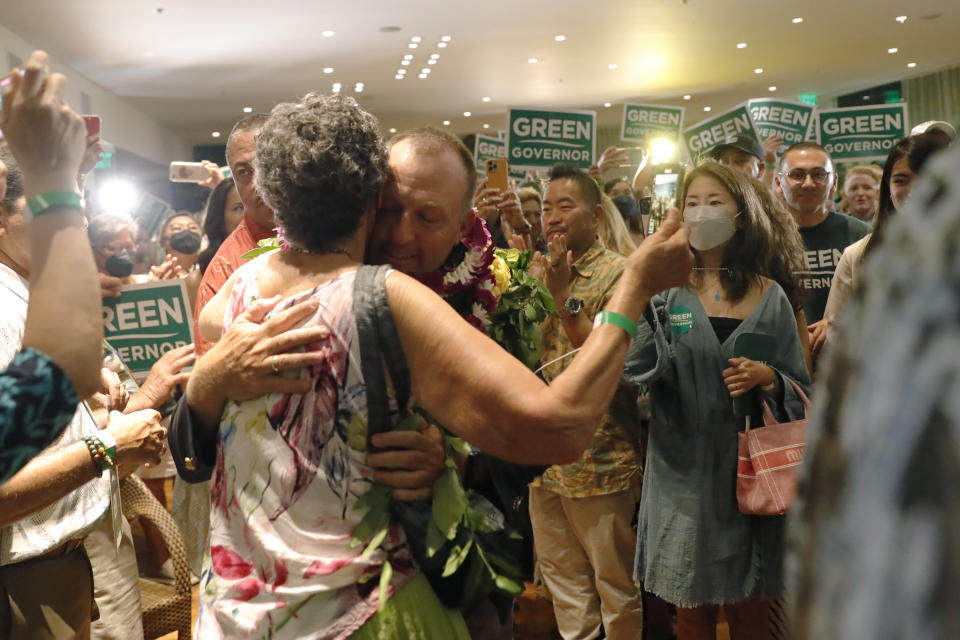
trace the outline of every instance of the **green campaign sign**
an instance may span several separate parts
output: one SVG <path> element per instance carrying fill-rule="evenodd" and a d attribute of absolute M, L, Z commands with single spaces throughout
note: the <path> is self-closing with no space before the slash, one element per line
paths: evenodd
<path fill-rule="evenodd" d="M 673 142 L 678 141 L 682 127 L 684 109 L 680 107 L 672 107 L 659 105 L 633 104 L 624 104 L 621 132 L 621 140 L 628 141 L 642 142 L 658 138 L 665 138 Z"/>
<path fill-rule="evenodd" d="M 160 356 L 170 350 L 193 342 L 192 315 L 184 281 L 180 279 L 124 286 L 120 297 L 103 299 L 103 315 L 104 337 L 118 353 L 121 359 L 134 374 L 147 373 Z"/>
<path fill-rule="evenodd" d="M 548 109 L 531 109 L 510 107 L 508 111 L 508 135 L 507 139 L 508 157 L 511 166 L 531 169 L 548 168 L 558 163 L 565 163 L 586 169 L 592 165 L 595 154 L 596 112 L 591 111 Z"/>
<path fill-rule="evenodd" d="M 485 164 L 487 159 L 503 158 L 507 157 L 506 152 L 506 142 L 502 139 L 480 134 L 475 134 L 475 147 L 474 151 L 475 163 L 477 170 L 483 174 L 486 168 Z M 509 170 L 509 176 L 512 178 L 522 179 L 526 177 L 526 173 L 520 170 L 516 170 L 511 166 Z"/>
<path fill-rule="evenodd" d="M 738 135 L 746 135 L 762 141 L 756 131 L 747 103 L 743 103 L 727 111 L 712 117 L 688 128 L 683 131 L 683 136 L 691 159 L 696 160 L 703 153 L 712 147 Z"/>
<path fill-rule="evenodd" d="M 758 135 L 761 141 L 772 135 L 780 136 L 786 146 L 807 140 L 814 140 L 816 133 L 816 107 L 808 104 L 797 102 L 773 99 L 753 99 L 748 102 L 750 112 Z"/>
<path fill-rule="evenodd" d="M 898 140 L 906 136 L 909 132 L 906 103 L 834 109 L 821 111 L 819 117 L 819 141 L 830 153 L 835 162 L 844 162 L 884 160 Z"/>

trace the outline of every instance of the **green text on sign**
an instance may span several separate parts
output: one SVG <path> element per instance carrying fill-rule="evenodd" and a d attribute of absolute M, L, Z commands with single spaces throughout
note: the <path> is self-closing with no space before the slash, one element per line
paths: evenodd
<path fill-rule="evenodd" d="M 819 120 L 819 141 L 831 155 L 835 162 L 846 162 L 884 160 L 895 144 L 909 132 L 906 103 L 894 105 L 873 105 L 820 111 Z"/>
<path fill-rule="evenodd" d="M 170 280 L 161 282 L 124 286 L 120 298 L 104 298 L 102 311 L 105 339 L 115 348 L 121 359 L 134 374 L 148 372 L 154 363 L 167 351 L 193 342 L 192 315 L 183 280 Z"/>
<path fill-rule="evenodd" d="M 771 99 L 754 99 L 749 101 L 749 108 L 757 133 L 761 140 L 773 135 L 779 136 L 787 146 L 803 141 L 813 139 L 816 135 L 815 127 L 816 113 L 816 107 L 802 103 Z"/>
<path fill-rule="evenodd" d="M 691 158 L 696 159 L 704 152 L 716 145 L 740 135 L 747 135 L 760 141 L 750 114 L 747 103 L 743 103 L 725 112 L 696 124 L 684 130 L 683 136 Z"/>
<path fill-rule="evenodd" d="M 580 111 L 510 108 L 508 112 L 508 159 L 511 166 L 529 168 L 548 168 L 558 163 L 566 163 L 582 168 L 590 168 L 595 154 L 595 142 L 596 114 L 592 111 Z"/>
<path fill-rule="evenodd" d="M 674 142 L 678 140 L 682 127 L 684 109 L 680 107 L 671 107 L 659 105 L 635 104 L 624 104 L 621 132 L 621 140 L 637 142 L 641 142 L 659 138 L 665 138 Z"/>

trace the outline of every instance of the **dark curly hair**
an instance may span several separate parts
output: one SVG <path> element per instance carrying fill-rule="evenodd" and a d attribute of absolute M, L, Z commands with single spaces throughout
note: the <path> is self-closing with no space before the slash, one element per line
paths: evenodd
<path fill-rule="evenodd" d="M 311 93 L 303 97 L 300 103 L 282 103 L 276 106 L 256 138 L 255 183 L 259 194 L 273 211 L 289 242 L 314 252 L 328 252 L 356 232 L 363 214 L 375 204 L 387 171 L 385 148 L 376 119 L 349 97 Z"/>
<path fill-rule="evenodd" d="M 24 189 L 22 177 L 22 173 L 16 160 L 6 143 L 0 143 L 0 158 L 7 167 L 6 187 L 7 187 L 5 196 L 0 206 L 9 213 L 15 212 L 17 202 L 24 194 Z"/>
<path fill-rule="evenodd" d="M 228 177 L 219 183 L 210 194 L 205 208 L 203 220 L 203 230 L 208 240 L 208 246 L 198 255 L 198 262 L 201 272 L 205 272 L 210 262 L 227 236 L 225 217 L 225 210 L 228 196 L 231 190 L 236 186 L 233 177 Z"/>

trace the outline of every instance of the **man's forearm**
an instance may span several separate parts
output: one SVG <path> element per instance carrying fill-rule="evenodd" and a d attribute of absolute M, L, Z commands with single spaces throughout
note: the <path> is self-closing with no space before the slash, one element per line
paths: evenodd
<path fill-rule="evenodd" d="M 574 347 L 579 348 L 585 343 L 592 329 L 592 322 L 583 312 L 573 316 L 562 314 L 561 319 L 562 328 Z"/>
<path fill-rule="evenodd" d="M 218 381 L 216 376 L 198 363 L 187 384 L 186 393 L 187 403 L 192 414 L 195 426 L 205 431 L 215 431 L 218 427 L 222 413 L 227 401 L 227 397 Z"/>
<path fill-rule="evenodd" d="M 0 487 L 0 526 L 7 526 L 48 506 L 96 477 L 95 469 L 88 448 L 84 442 L 80 441 L 61 449 L 40 454 Z"/>

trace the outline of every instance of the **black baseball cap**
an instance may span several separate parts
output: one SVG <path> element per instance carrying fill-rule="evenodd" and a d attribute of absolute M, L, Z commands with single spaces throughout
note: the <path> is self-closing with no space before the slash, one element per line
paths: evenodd
<path fill-rule="evenodd" d="M 714 146 L 708 151 L 708 155 L 712 158 L 716 160 L 728 149 L 736 149 L 752 155 L 756 157 L 762 162 L 764 162 L 765 153 L 760 143 L 753 137 L 742 135 L 728 137 L 724 142 Z"/>

